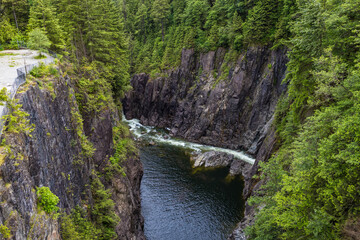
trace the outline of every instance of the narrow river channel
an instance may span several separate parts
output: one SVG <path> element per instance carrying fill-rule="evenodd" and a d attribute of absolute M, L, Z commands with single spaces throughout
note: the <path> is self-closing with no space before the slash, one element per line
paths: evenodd
<path fill-rule="evenodd" d="M 224 180 L 228 172 L 220 170 L 215 172 L 193 174 L 189 157 L 182 148 L 168 145 L 153 146 L 143 147 L 140 152 L 140 156 L 144 169 L 144 176 L 141 184 L 142 212 L 145 219 L 145 235 L 148 240 L 220 240 L 225 239 L 241 218 L 243 214 L 242 183 L 239 179 L 228 183 Z"/>
<path fill-rule="evenodd" d="M 141 184 L 141 194 L 142 214 L 145 220 L 145 235 L 148 240 L 225 240 L 243 216 L 244 201 L 242 197 L 243 182 L 239 177 L 228 182 L 226 178 L 228 171 L 224 169 L 202 172 L 194 172 L 191 165 L 189 152 L 195 151 L 218 150 L 235 154 L 234 156 L 250 163 L 254 160 L 240 152 L 196 144 L 170 138 L 165 131 L 157 130 L 151 127 L 142 126 L 137 120 L 126 120 L 136 138 L 142 138 L 148 141 L 154 141 L 153 146 L 149 145 L 141 147 L 140 156 L 144 169 L 144 174 Z"/>

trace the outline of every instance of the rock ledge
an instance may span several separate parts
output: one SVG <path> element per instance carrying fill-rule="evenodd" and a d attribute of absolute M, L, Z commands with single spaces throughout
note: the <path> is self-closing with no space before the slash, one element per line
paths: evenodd
<path fill-rule="evenodd" d="M 213 151 L 209 151 L 192 157 L 193 165 L 194 168 L 209 168 L 207 169 L 216 168 L 229 168 L 229 172 L 230 176 L 242 175 L 243 176 L 247 175 L 250 170 L 252 166 L 252 165 L 234 157 L 233 155 L 221 152 Z"/>

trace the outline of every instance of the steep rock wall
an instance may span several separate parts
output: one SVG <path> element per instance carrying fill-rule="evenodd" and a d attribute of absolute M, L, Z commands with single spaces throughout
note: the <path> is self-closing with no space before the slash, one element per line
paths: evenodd
<path fill-rule="evenodd" d="M 101 171 L 103 165 L 113 152 L 112 131 L 115 122 L 119 120 L 117 115 L 108 110 L 103 111 L 96 117 L 84 119 L 84 127 L 85 133 L 93 144 L 96 150 L 93 158 L 83 157 L 82 153 L 81 140 L 77 132 L 77 123 L 73 115 L 78 109 L 74 95 L 75 95 L 69 79 L 60 78 L 54 81 L 53 85 L 54 89 L 53 93 L 41 88 L 36 84 L 29 85 L 16 96 L 20 101 L 23 110 L 29 113 L 30 123 L 35 125 L 34 130 L 30 136 L 23 133 L 4 133 L 3 137 L 11 148 L 11 151 L 0 164 L 0 225 L 6 225 L 11 231 L 12 239 L 61 239 L 59 221 L 39 210 L 37 206 L 36 187 L 46 186 L 60 198 L 59 206 L 62 211 L 69 213 L 71 209 L 78 205 L 86 209 L 86 205 L 91 204 L 92 198 L 90 188 L 92 170 Z M 140 213 L 140 184 L 142 173 L 141 163 L 137 157 L 133 157 L 122 163 L 127 176 L 115 175 L 110 183 L 104 184 L 112 192 L 117 214 L 121 219 L 116 228 L 116 232 L 120 239 L 143 239 L 143 220 Z"/>
<path fill-rule="evenodd" d="M 134 90 L 127 94 L 123 101 L 124 113 L 128 119 L 139 118 L 143 124 L 147 125 L 170 128 L 173 135 L 181 137 L 191 141 L 240 150 L 244 150 L 251 154 L 256 155 L 267 134 L 277 101 L 286 88 L 281 82 L 285 74 L 287 60 L 285 50 L 270 50 L 265 47 L 253 47 L 238 57 L 236 61 L 229 64 L 229 68 L 221 68 L 227 50 L 221 48 L 216 51 L 200 54 L 195 53 L 192 49 L 183 50 L 181 64 L 179 68 L 167 72 L 168 76 L 152 79 L 146 74 L 139 74 L 134 76 L 131 81 Z M 227 69 L 225 73 L 221 69 Z"/>

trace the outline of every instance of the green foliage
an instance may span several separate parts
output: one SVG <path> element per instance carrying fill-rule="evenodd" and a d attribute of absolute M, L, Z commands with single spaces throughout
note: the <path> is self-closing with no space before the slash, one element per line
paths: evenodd
<path fill-rule="evenodd" d="M 50 41 L 51 48 L 55 50 L 62 48 L 64 43 L 62 30 L 59 24 L 59 20 L 56 15 L 56 10 L 53 4 L 55 4 L 50 0 L 33 0 L 30 10 L 30 17 L 29 21 L 28 28 L 31 32 L 29 34 L 36 29 L 39 40 L 41 39 L 44 43 L 38 43 L 42 48 L 46 41 L 47 48 L 49 44 L 44 38 L 39 36 L 40 35 L 39 31 L 41 30 L 43 31 L 41 35 L 45 34 Z M 36 44 L 35 40 L 30 42 L 32 44 Z M 31 40 L 31 35 L 28 36 Z"/>
<path fill-rule="evenodd" d="M 100 1 L 91 0 L 90 2 L 86 2 L 78 0 L 63 0 L 59 2 L 59 18 L 64 27 L 66 39 L 66 45 L 67 53 L 72 60 L 80 67 L 87 66 L 91 66 L 100 78 L 105 80 L 111 84 L 114 96 L 119 97 L 123 96 L 125 92 L 129 90 L 129 69 L 127 48 L 128 48 L 126 37 L 124 33 L 119 11 L 114 2 L 110 0 Z"/>
<path fill-rule="evenodd" d="M 130 137 L 127 127 L 123 125 L 119 125 L 118 127 L 114 127 L 113 130 L 113 140 L 115 152 L 113 156 L 111 158 L 110 156 L 110 161 L 114 166 L 114 164 L 118 164 L 124 161 L 128 157 L 133 154 L 136 153 L 136 148 L 131 138 Z"/>
<path fill-rule="evenodd" d="M 13 39 L 14 39 L 17 33 L 16 28 L 12 25 L 10 23 L 8 19 L 3 19 L 0 23 L 0 44 L 8 43 Z"/>
<path fill-rule="evenodd" d="M 43 210 L 47 213 L 49 214 L 51 213 L 55 213 L 58 211 L 58 207 L 56 205 L 58 204 L 59 200 L 59 199 L 56 195 L 52 193 L 48 187 L 40 187 L 39 189 L 38 187 L 36 194 L 37 194 L 38 202 L 38 203 Z"/>
<path fill-rule="evenodd" d="M 43 52 L 47 51 L 47 48 L 49 48 L 51 44 L 51 43 L 45 34 L 41 29 L 37 28 L 36 28 L 30 32 L 29 33 L 29 39 L 28 43 L 30 48 L 33 49 L 40 50 L 40 56 L 42 51 Z"/>
<path fill-rule="evenodd" d="M 208 1 L 204 0 L 194 0 L 192 1 L 188 1 L 184 10 L 183 16 L 183 20 L 186 26 L 188 26 L 198 28 L 202 26 L 206 20 L 207 14 L 209 9 L 209 5 Z"/>
<path fill-rule="evenodd" d="M 87 215 L 85 210 L 78 206 L 71 210 L 71 214 L 67 215 L 68 214 L 63 214 L 61 218 L 61 233 L 62 239 L 67 240 L 92 240 L 99 239 L 100 231 L 89 219 Z"/>
<path fill-rule="evenodd" d="M 151 12 L 151 16 L 154 20 L 155 22 L 159 22 L 161 23 L 162 35 L 162 41 L 164 41 L 164 28 L 165 20 L 170 11 L 170 5 L 169 0 L 154 0 L 152 4 Z"/>
<path fill-rule="evenodd" d="M 92 176 L 91 187 L 92 203 L 89 207 L 89 213 L 79 206 L 75 207 L 71 212 L 71 214 L 63 214 L 61 218 L 61 235 L 64 240 L 87 240 L 99 239 L 101 240 L 114 239 L 115 235 L 115 227 L 120 220 L 115 213 L 115 204 L 111 198 L 111 194 L 109 190 L 106 190 L 103 184 L 100 180 L 95 172 Z"/>
<path fill-rule="evenodd" d="M 3 239 L 7 239 L 11 237 L 11 232 L 8 228 L 8 227 L 4 225 L 0 225 L 0 233 Z"/>
<path fill-rule="evenodd" d="M 93 198 L 93 205 L 91 211 L 91 219 L 101 231 L 99 239 L 110 239 L 114 238 L 115 234 L 115 227 L 120 220 L 117 216 L 114 211 L 115 211 L 114 207 L 115 205 L 112 199 L 111 200 L 111 195 L 110 191 L 105 189 L 104 185 L 103 185 L 98 177 L 94 175 L 91 185 L 91 190 Z"/>
<path fill-rule="evenodd" d="M 280 16 L 276 23 L 276 31 L 274 36 L 275 40 L 278 43 L 275 45 L 284 44 L 291 36 L 290 28 L 291 26 L 291 20 L 294 16 L 296 14 L 297 8 L 296 0 L 284 0 L 282 3 L 281 11 Z"/>
<path fill-rule="evenodd" d="M 4 131 L 8 133 L 23 133 L 27 134 L 31 136 L 30 134 L 33 130 L 34 125 L 30 125 L 30 121 L 28 119 L 29 114 L 28 113 L 21 110 L 22 105 L 18 104 L 18 99 L 11 100 L 8 95 L 7 89 L 3 88 L 0 92 L 0 105 L 6 105 L 6 106 L 9 110 L 9 114 L 2 117 L 4 123 L 7 123 L 5 127 L 4 126 Z"/>
<path fill-rule="evenodd" d="M 73 93 L 69 92 L 69 96 L 68 96 L 71 108 L 71 113 L 72 117 L 71 120 L 72 128 L 75 132 L 78 137 L 77 141 L 80 145 L 82 149 L 81 155 L 81 159 L 78 161 L 74 163 L 78 164 L 83 164 L 82 159 L 91 159 L 96 149 L 93 146 L 92 142 L 90 142 L 84 132 L 83 122 L 83 118 L 75 101 Z"/>
<path fill-rule="evenodd" d="M 35 66 L 30 72 L 31 73 L 27 76 L 27 80 L 30 84 L 30 82 L 36 82 L 38 85 L 40 89 L 46 89 L 51 95 L 54 100 L 56 98 L 56 94 L 53 85 L 55 79 L 60 77 L 59 76 L 59 72 L 57 68 L 54 64 L 46 65 L 42 63 L 41 62 L 39 66 Z"/>
<path fill-rule="evenodd" d="M 32 67 L 34 68 L 30 71 L 30 75 L 34 77 L 35 78 L 52 77 L 58 77 L 59 75 L 59 73 L 54 64 L 47 65 L 43 64 L 45 63 L 40 63 L 40 65 L 38 66 Z"/>
<path fill-rule="evenodd" d="M 82 156 L 85 158 L 92 158 L 95 151 L 95 150 L 92 143 L 90 142 L 84 132 L 83 127 L 83 121 L 82 117 L 80 113 L 76 108 L 74 105 L 71 109 L 72 113 L 72 123 L 74 127 L 74 129 L 76 133 L 79 138 L 80 143 L 82 148 Z"/>
<path fill-rule="evenodd" d="M 28 113 L 21 110 L 22 105 L 18 104 L 17 105 L 18 99 L 14 99 L 16 100 L 8 101 L 7 106 L 10 110 L 10 114 L 8 115 L 3 116 L 3 118 L 7 124 L 5 128 L 5 131 L 9 133 L 23 133 L 30 134 L 33 130 L 34 126 L 30 124 L 28 119 L 27 119 L 29 115 Z"/>
<path fill-rule="evenodd" d="M 340 231 L 337 227 L 350 215 L 358 215 L 360 209 L 359 192 L 354 190 L 360 187 L 358 183 L 360 179 L 359 170 L 360 144 L 358 137 L 360 130 L 358 122 L 360 118 L 358 113 L 359 107 L 357 98 L 347 99 L 346 91 L 339 86 L 332 90 L 336 92 L 340 91 L 342 96 L 338 95 L 338 102 L 316 112 L 313 117 L 309 118 L 303 129 L 290 148 L 280 150 L 287 152 L 273 158 L 264 170 L 267 175 L 274 181 L 274 172 L 269 172 L 269 165 L 290 169 L 290 171 L 277 171 L 277 189 L 273 193 L 271 204 L 266 200 L 266 211 L 261 211 L 258 218 L 264 218 L 270 211 L 273 218 L 268 224 L 276 225 L 278 230 L 282 229 L 281 239 L 305 237 L 311 239 L 336 239 Z M 253 230 L 258 235 L 258 226 L 262 222 L 258 220 Z M 264 189 L 272 186 L 269 182 Z M 358 85 L 355 94 L 360 90 Z M 356 78 L 360 76 L 358 71 Z"/>
<path fill-rule="evenodd" d="M 252 205 L 261 206 L 254 225 L 246 230 L 251 239 L 342 239 L 347 220 L 360 215 L 359 188 L 360 130 L 359 123 L 360 69 L 359 38 L 359 2 L 350 0 L 345 2 L 303 1 L 298 6 L 297 18 L 293 23 L 291 29 L 293 35 L 290 40 L 292 47 L 289 57 L 288 72 L 286 81 L 290 81 L 289 93 L 280 100 L 276 112 L 276 125 L 282 146 L 267 164 L 262 164 L 262 176 L 267 182 L 263 187 L 263 197 L 255 197 L 251 199 Z M 346 48 L 337 44 L 339 42 L 346 44 Z"/>
<path fill-rule="evenodd" d="M 5 87 L 1 89 L 0 94 L 0 106 L 4 106 L 7 101 L 10 101 L 8 94 L 8 92 L 6 88 Z"/>
<path fill-rule="evenodd" d="M 76 93 L 76 99 L 79 106 L 79 109 L 82 115 L 91 116 L 95 116 L 101 112 L 109 108 L 113 110 L 115 109 L 111 89 L 111 85 L 101 76 L 97 70 L 95 62 L 91 64 L 82 66 L 76 69 L 72 75 L 71 73 L 71 78 L 76 81 L 77 92 Z"/>
<path fill-rule="evenodd" d="M 276 21 L 279 16 L 279 1 L 265 0 L 260 0 L 249 12 L 248 17 L 244 26 L 244 37 L 245 43 L 251 44 L 256 43 L 266 43 L 273 40 L 273 36 L 275 31 L 275 27 Z"/>

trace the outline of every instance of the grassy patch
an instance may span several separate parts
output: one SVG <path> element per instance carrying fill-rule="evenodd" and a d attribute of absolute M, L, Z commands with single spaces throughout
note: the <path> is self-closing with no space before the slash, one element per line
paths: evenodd
<path fill-rule="evenodd" d="M 4 163 L 6 155 L 2 153 L 0 153 L 0 166 Z"/>
<path fill-rule="evenodd" d="M 35 56 L 34 59 L 45 59 L 48 57 L 42 54 L 41 55 Z"/>
<path fill-rule="evenodd" d="M 38 66 L 33 68 L 28 76 L 28 82 L 36 82 L 39 86 L 40 89 L 46 89 L 51 94 L 53 101 L 56 97 L 56 95 L 53 83 L 54 79 L 60 77 L 59 73 L 54 64 L 46 65 L 42 63 Z"/>
<path fill-rule="evenodd" d="M 8 53 L 0 53 L 0 57 L 7 56 L 13 56 L 18 55 L 20 54 Z"/>

